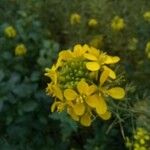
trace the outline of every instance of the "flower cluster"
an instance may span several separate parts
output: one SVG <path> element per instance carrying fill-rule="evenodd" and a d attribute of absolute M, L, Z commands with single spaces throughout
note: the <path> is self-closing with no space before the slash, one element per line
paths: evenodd
<path fill-rule="evenodd" d="M 71 13 L 70 20 L 71 25 L 78 24 L 79 24 L 81 20 L 81 16 L 77 13 L 73 13 L 72 15 Z"/>
<path fill-rule="evenodd" d="M 7 26 L 4 30 L 5 35 L 9 38 L 14 38 L 16 35 L 17 34 L 16 31 L 13 26 Z"/>
<path fill-rule="evenodd" d="M 129 149 L 133 148 L 133 150 L 148 150 L 148 149 L 150 145 L 149 142 L 150 144 L 150 135 L 147 130 L 146 130 L 143 128 L 137 128 L 135 132 L 134 131 L 133 141 L 132 143 L 128 137 L 126 141 L 126 145 Z"/>
<path fill-rule="evenodd" d="M 24 44 L 18 44 L 15 49 L 15 55 L 18 56 L 22 56 L 26 54 L 27 50 Z"/>
<path fill-rule="evenodd" d="M 115 16 L 112 20 L 111 24 L 111 28 L 116 31 L 119 31 L 124 29 L 125 28 L 125 24 L 124 19 L 118 16 Z"/>
<path fill-rule="evenodd" d="M 120 58 L 116 56 L 111 56 L 93 47 L 86 45 L 82 45 L 78 44 L 73 47 L 73 50 L 64 50 L 60 52 L 57 62 L 50 68 L 46 68 L 46 72 L 45 75 L 49 77 L 51 80 L 46 89 L 47 94 L 55 97 L 55 102 L 52 104 L 51 109 L 52 112 L 56 110 L 59 112 L 66 110 L 69 115 L 76 121 L 79 121 L 82 125 L 86 126 L 90 126 L 92 121 L 96 115 L 103 119 L 107 120 L 111 117 L 111 113 L 108 106 L 107 101 L 107 97 L 110 96 L 114 98 L 119 100 L 125 97 L 125 92 L 123 88 L 119 87 L 112 87 L 111 84 L 114 79 L 116 79 L 116 74 L 109 66 L 110 64 L 114 64 L 118 62 Z"/>

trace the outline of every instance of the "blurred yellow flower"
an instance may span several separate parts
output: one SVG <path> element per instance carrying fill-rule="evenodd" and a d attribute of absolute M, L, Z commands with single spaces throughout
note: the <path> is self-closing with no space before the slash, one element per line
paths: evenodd
<path fill-rule="evenodd" d="M 150 41 L 148 42 L 147 42 L 145 50 L 145 52 L 148 58 L 150 59 Z"/>
<path fill-rule="evenodd" d="M 18 56 L 22 56 L 26 54 L 27 50 L 24 44 L 18 44 L 16 48 L 15 49 L 15 55 Z"/>
<path fill-rule="evenodd" d="M 123 88 L 119 87 L 109 88 L 105 88 L 104 84 L 108 85 L 111 84 L 105 80 L 112 80 L 116 78 L 115 72 L 109 67 L 106 65 L 117 63 L 120 59 L 116 56 L 110 56 L 95 48 L 85 45 L 76 44 L 72 50 L 64 50 L 60 52 L 56 64 L 51 67 L 53 68 L 46 68 L 45 71 L 46 71 L 45 75 L 51 79 L 51 82 L 47 84 L 46 90 L 47 94 L 55 98 L 55 102 L 52 104 L 51 109 L 52 112 L 56 110 L 56 111 L 60 112 L 64 110 L 69 114 L 72 119 L 79 122 L 84 126 L 90 126 L 93 120 L 95 115 L 98 116 L 104 120 L 110 119 L 111 113 L 105 99 L 108 95 L 116 99 L 121 99 L 125 96 L 125 92 Z M 97 75 L 100 75 L 100 79 L 97 78 Z M 91 73 L 93 74 L 91 79 Z"/>
<path fill-rule="evenodd" d="M 125 27 L 125 23 L 124 19 L 118 16 L 116 16 L 112 19 L 111 24 L 111 28 L 116 31 L 120 31 L 124 29 Z"/>
<path fill-rule="evenodd" d="M 81 16 L 77 13 L 73 13 L 72 15 L 71 13 L 70 20 L 71 25 L 78 24 L 79 24 L 81 20 Z"/>
<path fill-rule="evenodd" d="M 12 26 L 7 26 L 4 30 L 5 35 L 9 38 L 14 38 L 16 35 L 17 34 L 15 28 Z"/>
<path fill-rule="evenodd" d="M 150 21 L 150 11 L 148 11 L 144 13 L 143 16 L 146 21 Z"/>
<path fill-rule="evenodd" d="M 98 25 L 98 21 L 95 19 L 93 18 L 88 21 L 88 26 L 92 28 L 96 27 Z"/>

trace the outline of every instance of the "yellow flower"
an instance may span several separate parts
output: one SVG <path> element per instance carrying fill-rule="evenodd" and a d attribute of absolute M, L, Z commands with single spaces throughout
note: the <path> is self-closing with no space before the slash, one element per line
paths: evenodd
<path fill-rule="evenodd" d="M 9 38 L 13 38 L 16 37 L 16 33 L 17 35 L 15 28 L 12 26 L 7 26 L 4 30 L 5 35 Z"/>
<path fill-rule="evenodd" d="M 96 27 L 98 24 L 97 20 L 93 18 L 88 21 L 88 26 L 92 28 Z"/>
<path fill-rule="evenodd" d="M 89 97 L 87 100 L 88 105 L 96 109 L 96 112 L 102 119 L 107 120 L 108 117 L 108 120 L 111 116 L 111 114 L 108 110 L 107 104 L 106 103 L 103 97 L 105 97 L 105 95 L 108 95 L 112 97 L 112 98 L 119 99 L 119 100 L 123 98 L 124 98 L 125 94 L 125 92 L 123 88 L 119 87 L 115 87 L 108 89 L 103 86 L 103 85 L 106 81 L 108 78 L 110 73 L 109 68 L 107 71 L 107 69 L 103 71 L 100 77 L 99 92 L 100 93 L 95 93 L 94 95 L 90 96 Z"/>
<path fill-rule="evenodd" d="M 119 31 L 124 29 L 125 28 L 125 24 L 124 19 L 118 16 L 116 16 L 112 19 L 111 24 L 111 28 L 116 31 Z"/>
<path fill-rule="evenodd" d="M 91 47 L 88 51 L 89 51 L 89 53 L 85 53 L 84 56 L 87 60 L 89 60 L 86 64 L 87 69 L 91 71 L 97 71 L 102 68 L 104 68 L 104 70 L 107 69 L 108 71 L 108 68 L 110 72 L 110 76 L 114 79 L 116 78 L 115 72 L 113 72 L 110 68 L 105 65 L 110 64 L 112 64 L 117 63 L 120 59 L 119 57 L 115 56 L 111 56 L 107 55 L 104 53 L 100 51 L 95 48 Z"/>
<path fill-rule="evenodd" d="M 71 13 L 70 20 L 71 25 L 78 24 L 79 24 L 81 20 L 81 16 L 77 13 L 73 13 L 72 15 Z"/>
<path fill-rule="evenodd" d="M 111 73 L 109 69 L 107 69 L 103 71 L 100 77 L 100 81 L 99 79 L 100 83 L 100 85 L 99 89 L 102 95 L 103 94 L 106 95 L 104 94 L 111 96 L 112 98 L 120 100 L 124 98 L 125 94 L 125 92 L 123 88 L 119 87 L 115 87 L 108 89 L 103 86 L 106 81 L 108 78 L 110 73 Z"/>
<path fill-rule="evenodd" d="M 98 116 L 104 120 L 109 120 L 112 114 L 109 109 L 109 107 L 106 103 L 105 97 L 110 96 L 117 99 L 120 99 L 124 97 L 124 91 L 122 88 L 118 87 L 111 88 L 107 88 L 103 86 L 106 81 L 110 76 L 111 80 L 116 78 L 115 72 L 109 67 L 107 65 L 116 63 L 119 61 L 119 57 L 115 56 L 115 57 L 110 56 L 102 52 L 95 48 L 84 45 L 76 44 L 72 49 L 66 50 L 61 51 L 57 60 L 55 64 L 50 68 L 46 68 L 45 76 L 49 77 L 52 80 L 47 85 L 46 90 L 47 94 L 55 98 L 55 100 L 51 107 L 52 112 L 56 110 L 57 112 L 66 111 L 73 120 L 80 122 L 81 125 L 86 126 L 90 126 L 93 120 L 94 116 Z M 101 75 L 99 83 L 98 75 Z M 110 83 L 109 81 L 107 87 Z M 97 67 L 95 70 L 95 66 Z"/>
<path fill-rule="evenodd" d="M 148 58 L 150 59 L 150 41 L 148 42 L 147 42 L 145 50 L 145 52 Z"/>
<path fill-rule="evenodd" d="M 24 44 L 18 44 L 16 48 L 15 49 L 15 55 L 18 56 L 22 56 L 26 54 L 27 50 Z"/>
<path fill-rule="evenodd" d="M 146 21 L 150 21 L 150 11 L 148 11 L 144 13 L 143 16 Z"/>
<path fill-rule="evenodd" d="M 84 80 L 81 80 L 77 85 L 77 93 L 75 90 L 71 89 L 65 89 L 64 92 L 64 96 L 67 101 L 70 101 L 75 104 L 73 105 L 72 106 L 73 111 L 75 114 L 73 115 L 80 116 L 84 116 L 82 115 L 87 114 L 81 119 L 81 121 L 82 119 L 81 124 L 85 124 L 87 123 L 83 122 L 87 120 L 84 118 L 88 118 L 88 124 L 91 124 L 89 120 L 91 120 L 88 114 L 88 112 L 86 112 L 88 106 L 86 105 L 86 101 L 90 95 L 91 95 L 96 91 L 96 87 L 93 85 L 89 86 Z"/>

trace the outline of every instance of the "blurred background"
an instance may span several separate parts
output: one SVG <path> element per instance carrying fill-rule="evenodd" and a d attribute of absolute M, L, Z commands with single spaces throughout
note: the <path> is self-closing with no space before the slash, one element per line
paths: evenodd
<path fill-rule="evenodd" d="M 111 150 L 122 150 L 129 149 L 126 145 L 126 137 L 131 137 L 134 129 L 140 125 L 150 132 L 149 124 L 150 122 L 150 30 L 150 2 L 147 0 L 72 0 L 0 0 L 0 150 L 85 150 L 107 150 L 111 148 Z M 119 107 L 122 107 L 115 110 L 118 114 L 109 121 L 102 121 L 97 118 L 89 128 L 81 126 L 69 118 L 65 112 L 61 113 L 50 113 L 50 107 L 53 101 L 52 98 L 46 95 L 45 90 L 48 80 L 44 75 L 45 67 L 51 67 L 56 61 L 58 54 L 61 50 L 68 49 L 79 43 L 82 44 L 88 44 L 96 48 L 103 50 L 111 55 L 116 55 L 121 58 L 120 65 L 116 70 L 120 75 L 121 85 L 125 87 L 126 91 L 126 102 Z M 149 149 L 135 149 L 133 150 L 150 150 Z"/>

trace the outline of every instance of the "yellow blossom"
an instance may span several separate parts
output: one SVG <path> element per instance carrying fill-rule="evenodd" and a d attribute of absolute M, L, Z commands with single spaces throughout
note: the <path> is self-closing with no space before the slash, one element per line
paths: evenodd
<path fill-rule="evenodd" d="M 93 18 L 88 21 L 88 26 L 92 28 L 96 27 L 98 24 L 97 20 Z"/>
<path fill-rule="evenodd" d="M 15 55 L 18 56 L 22 56 L 26 54 L 27 50 L 24 44 L 18 44 L 16 48 L 15 49 Z"/>
<path fill-rule="evenodd" d="M 117 63 L 120 59 L 119 57 L 115 56 L 111 56 L 107 55 L 101 51 L 100 51 L 95 48 L 91 47 L 92 48 L 88 49 L 88 53 L 85 53 L 84 56 L 87 60 L 89 60 L 86 64 L 87 69 L 91 71 L 97 71 L 102 68 L 104 68 L 104 71 L 107 67 L 107 71 L 109 68 L 110 74 L 109 74 L 114 80 L 116 77 L 115 72 L 105 65 Z"/>
<path fill-rule="evenodd" d="M 112 80 L 116 78 L 116 73 L 107 65 L 116 63 L 119 61 L 119 57 L 115 56 L 114 57 L 102 52 L 95 48 L 89 46 L 85 44 L 85 45 L 76 44 L 72 49 L 64 50 L 59 53 L 59 56 L 55 64 L 50 68 L 45 68 L 46 72 L 45 75 L 51 79 L 47 86 L 46 90 L 47 94 L 55 98 L 55 100 L 51 107 L 52 112 L 56 110 L 57 112 L 66 111 L 73 120 L 80 122 L 81 125 L 86 126 L 90 126 L 95 116 L 99 116 L 102 120 L 109 120 L 112 114 L 109 109 L 109 107 L 106 102 L 106 98 L 108 95 L 114 98 L 119 99 L 123 98 L 125 94 L 123 89 L 119 87 L 109 88 L 105 88 L 104 84 L 107 84 L 106 80 Z M 98 75 L 101 75 L 99 82 Z"/>
<path fill-rule="evenodd" d="M 15 28 L 12 26 L 7 26 L 4 30 L 5 35 L 9 38 L 14 38 L 16 35 L 17 34 Z"/>
<path fill-rule="evenodd" d="M 148 11 L 144 13 L 143 16 L 146 21 L 150 21 L 150 11 Z"/>
<path fill-rule="evenodd" d="M 116 16 L 112 19 L 111 24 L 111 28 L 116 31 L 119 31 L 124 29 L 125 27 L 125 23 L 124 19 L 118 16 Z"/>
<path fill-rule="evenodd" d="M 78 24 L 79 24 L 81 20 L 81 16 L 77 13 L 73 13 L 72 15 L 71 13 L 70 20 L 71 25 Z"/>

